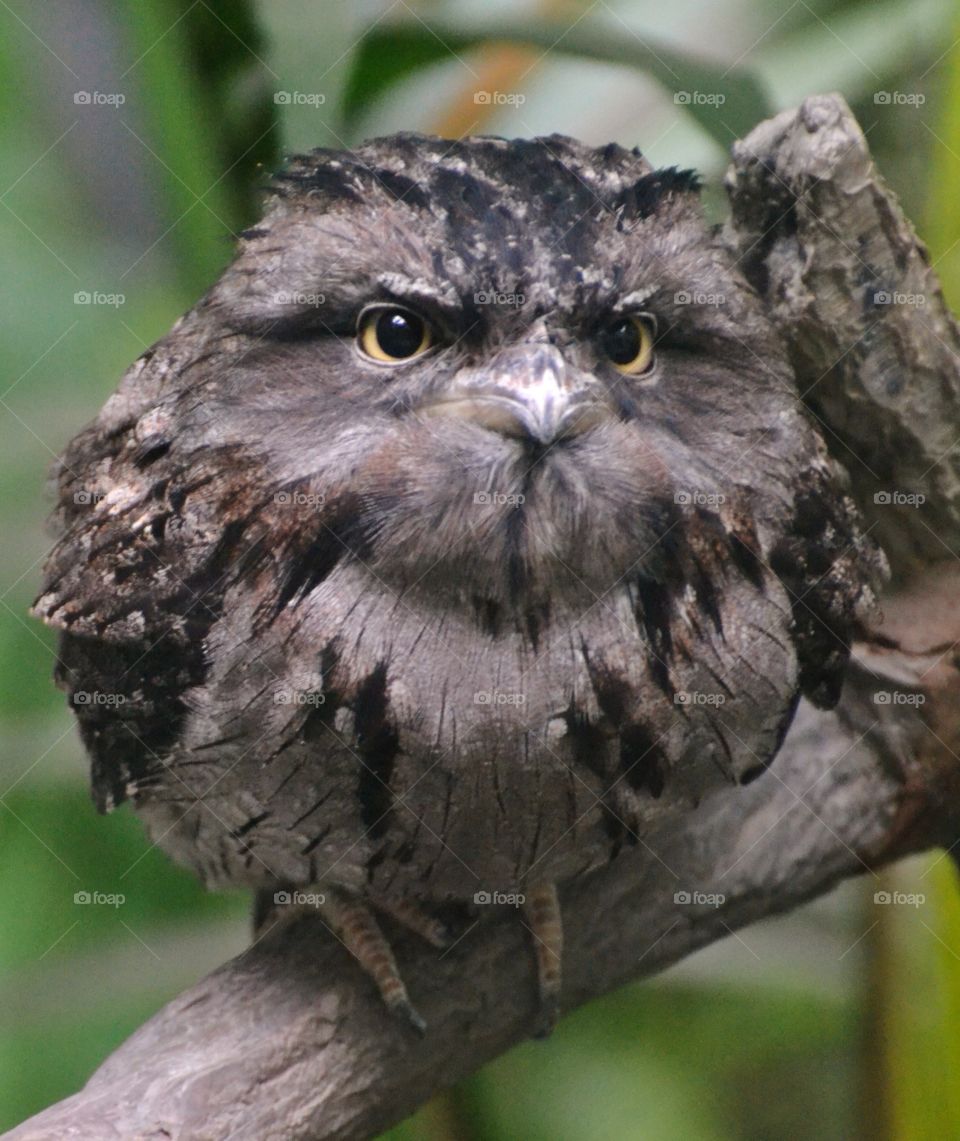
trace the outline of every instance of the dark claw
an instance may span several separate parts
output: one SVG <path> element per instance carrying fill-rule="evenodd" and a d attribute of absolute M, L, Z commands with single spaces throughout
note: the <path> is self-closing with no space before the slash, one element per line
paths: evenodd
<path fill-rule="evenodd" d="M 437 920 L 435 928 L 435 939 L 431 942 L 440 949 L 447 949 L 452 946 L 456 940 L 457 934 L 453 927 L 442 920 Z"/>
<path fill-rule="evenodd" d="M 410 1026 L 420 1038 L 424 1037 L 427 1029 L 427 1023 L 406 997 L 390 1003 L 391 1011 Z"/>

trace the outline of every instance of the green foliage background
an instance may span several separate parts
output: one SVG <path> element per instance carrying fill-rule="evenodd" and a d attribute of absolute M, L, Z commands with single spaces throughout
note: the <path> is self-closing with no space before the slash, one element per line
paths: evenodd
<path fill-rule="evenodd" d="M 241 894 L 210 896 L 148 844 L 129 811 L 99 819 L 88 800 L 84 759 L 62 698 L 52 687 L 53 638 L 27 614 L 46 547 L 44 472 L 71 434 L 94 414 L 127 365 L 191 304 L 231 256 L 231 235 L 256 217 L 259 187 L 284 150 L 349 143 L 400 128 L 527 135 L 555 131 L 639 146 L 657 163 L 699 166 L 707 176 L 710 208 L 722 209 L 719 180 L 728 143 L 765 115 L 818 91 L 841 89 L 858 113 L 879 164 L 926 235 L 949 296 L 960 299 L 960 24 L 946 0 L 887 4 L 772 0 L 587 3 L 463 3 L 168 0 L 27 3 L 0 4 L 0 250 L 6 283 L 0 403 L 0 1129 L 77 1089 L 101 1060 L 159 1006 L 245 945 L 247 902 Z M 960 1137 L 960 1098 L 954 1086 L 960 1006 L 960 916 L 951 864 L 936 855 L 901 865 L 879 882 L 849 885 L 798 914 L 748 929 L 646 985 L 631 987 L 566 1018 L 550 1043 L 523 1045 L 394 1131 L 396 1138 L 651 1138 L 666 1141 Z M 873 891 L 890 885 L 927 896 L 916 912 L 873 906 Z M 525 101 L 481 107 L 474 96 L 488 84 Z M 118 907 L 77 904 L 76 892 L 123 894 Z M 123 304 L 77 304 L 77 291 L 124 294 Z M 76 102 L 80 92 L 124 94 L 122 105 Z M 723 104 L 675 100 L 679 91 L 723 93 Z M 876 101 L 883 92 L 915 97 Z"/>

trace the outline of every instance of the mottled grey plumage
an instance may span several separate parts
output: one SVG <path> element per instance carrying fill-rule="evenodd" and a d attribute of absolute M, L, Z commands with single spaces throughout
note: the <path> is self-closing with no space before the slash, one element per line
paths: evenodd
<path fill-rule="evenodd" d="M 35 612 L 62 631 L 60 679 L 67 690 L 123 696 L 76 705 L 101 810 L 130 799 L 159 843 L 211 885 L 318 885 L 384 906 L 435 903 L 565 881 L 603 865 L 665 813 L 686 811 L 712 788 L 752 778 L 774 757 L 801 691 L 823 705 L 836 700 L 856 612 L 869 603 L 877 556 L 861 537 L 821 440 L 797 399 L 786 355 L 758 302 L 701 218 L 693 178 L 679 171 L 655 171 L 634 151 L 589 148 L 568 139 L 446 141 L 406 135 L 295 159 L 280 178 L 263 222 L 245 235 L 237 258 L 203 300 L 132 367 L 95 422 L 72 442 L 59 466 L 59 534 Z M 372 303 L 398 304 L 423 316 L 436 332 L 437 346 L 400 364 L 368 359 L 354 342 L 359 312 Z M 641 376 L 621 375 L 599 349 L 609 322 L 640 312 L 656 320 L 655 365 Z"/>

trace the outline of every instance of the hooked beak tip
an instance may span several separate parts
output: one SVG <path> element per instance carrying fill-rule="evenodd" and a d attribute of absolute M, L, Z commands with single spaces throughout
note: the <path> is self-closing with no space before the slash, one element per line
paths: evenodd
<path fill-rule="evenodd" d="M 457 417 L 508 437 L 532 441 L 545 445 L 580 435 L 610 417 L 613 409 L 597 390 L 597 383 L 593 378 L 579 377 L 573 379 L 557 349 L 538 346 L 535 352 L 519 356 L 515 360 L 501 361 L 499 368 L 488 368 L 460 374 L 451 388 L 439 398 L 422 407 L 421 411 L 428 416 L 442 415 Z"/>

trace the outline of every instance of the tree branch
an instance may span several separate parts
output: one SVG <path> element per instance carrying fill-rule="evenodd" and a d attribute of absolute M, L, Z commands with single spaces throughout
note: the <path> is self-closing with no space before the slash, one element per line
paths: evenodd
<path fill-rule="evenodd" d="M 839 709 L 824 714 L 803 703 L 774 766 L 753 784 L 716 793 L 685 820 L 644 836 L 638 847 L 595 876 L 568 886 L 562 897 L 566 929 L 564 1008 L 568 1010 L 637 977 L 649 975 L 755 919 L 781 912 L 902 854 L 955 840 L 959 823 L 949 804 L 960 802 L 960 679 L 952 648 L 960 633 L 960 579 L 953 565 L 936 566 L 960 537 L 960 460 L 950 452 L 960 418 L 956 328 L 911 229 L 872 167 L 862 134 L 840 97 L 817 97 L 761 126 L 736 147 L 728 180 L 733 212 L 725 234 L 789 340 L 801 389 L 851 473 L 853 490 L 888 551 L 899 585 L 878 628 L 857 649 Z M 402 1119 L 435 1092 L 461 1079 L 529 1034 L 535 1018 L 532 951 L 518 915 L 510 909 L 484 923 L 443 954 L 391 928 L 401 970 L 430 1030 L 422 1041 L 385 1013 L 373 985 L 318 921 L 311 918 L 261 942 L 170 1003 L 113 1054 L 80 1092 L 5 1135 L 12 1141 L 54 1141 L 66 1137 L 312 1139 L 368 1137 Z M 877 293 L 924 295 L 924 304 L 876 299 Z M 893 492 L 926 496 L 923 505 L 894 501 Z"/>

